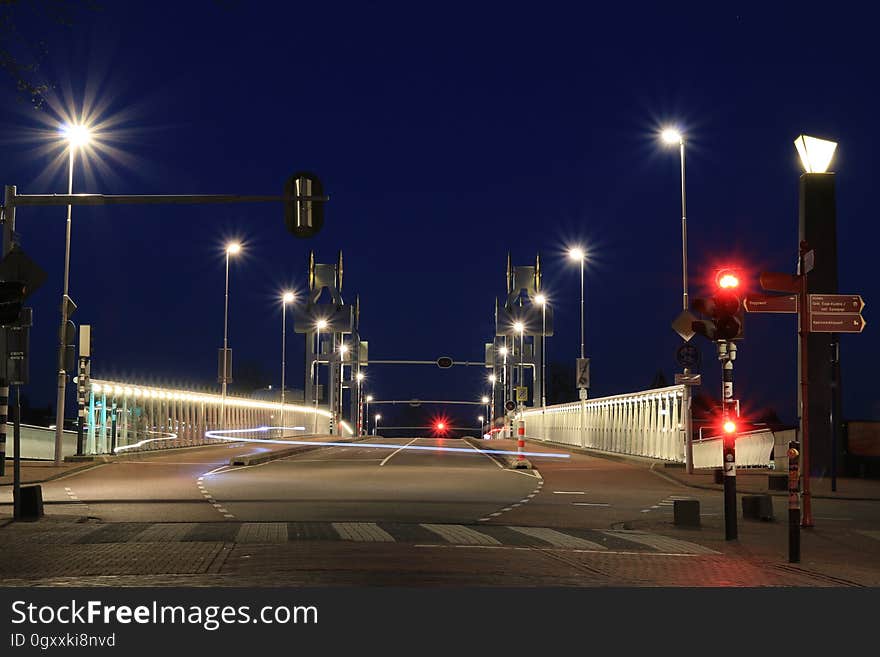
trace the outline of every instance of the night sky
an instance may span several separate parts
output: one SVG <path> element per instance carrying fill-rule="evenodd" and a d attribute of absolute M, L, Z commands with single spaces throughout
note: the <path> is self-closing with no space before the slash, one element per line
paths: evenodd
<path fill-rule="evenodd" d="M 46 108 L 35 111 L 7 75 L 0 85 L 3 149 L 0 180 L 24 193 L 66 192 L 66 160 L 53 128 L 63 111 L 91 106 L 112 149 L 75 165 L 74 192 L 280 194 L 286 177 L 303 168 L 318 173 L 331 197 L 321 235 L 300 241 L 285 232 L 281 205 L 74 208 L 70 294 L 80 307 L 73 320 L 93 325 L 93 375 L 186 386 L 213 385 L 223 326 L 224 242 L 243 239 L 245 256 L 232 262 L 229 337 L 237 365 L 263 370 L 274 385 L 280 381 L 281 289 L 305 290 L 308 250 L 329 264 L 344 250 L 344 299 L 361 298 L 361 329 L 373 358 L 477 360 L 493 334 L 493 298 L 505 296 L 505 255 L 526 266 L 542 253 L 545 287 L 557 316 L 557 335 L 548 340 L 549 360 L 570 364 L 579 353 L 579 270 L 564 257 L 569 244 L 587 247 L 586 350 L 593 360 L 593 397 L 647 388 L 660 369 L 671 382 L 679 338 L 669 326 L 681 305 L 679 159 L 676 151 L 659 143 L 658 128 L 672 122 L 688 134 L 687 181 L 691 293 L 706 292 L 715 264 L 741 264 L 751 275 L 752 291 L 762 270 L 794 272 L 797 253 L 797 194 L 800 169 L 792 139 L 802 132 L 839 141 L 837 176 L 840 291 L 865 296 L 867 329 L 841 338 L 844 417 L 880 420 L 875 304 L 880 304 L 880 276 L 876 275 L 877 84 L 874 24 L 827 4 L 816 14 L 799 6 L 797 13 L 738 3 L 607 8 L 587 3 L 400 3 L 125 2 L 82 13 L 70 29 L 45 23 L 19 28 L 50 48 L 41 72 L 58 85 Z M 17 216 L 22 247 L 50 276 L 28 303 L 34 307 L 30 399 L 54 404 L 55 360 L 63 261 L 65 208 L 21 209 Z M 736 363 L 736 392 L 747 409 L 773 407 L 786 422 L 796 418 L 796 324 L 794 316 L 753 315 Z M 486 391 L 486 370 L 374 367 L 368 369 L 369 390 L 379 398 L 477 398 Z M 288 387 L 302 388 L 303 336 L 289 333 Z M 710 344 L 702 340 L 704 389 L 716 396 L 721 374 Z"/>

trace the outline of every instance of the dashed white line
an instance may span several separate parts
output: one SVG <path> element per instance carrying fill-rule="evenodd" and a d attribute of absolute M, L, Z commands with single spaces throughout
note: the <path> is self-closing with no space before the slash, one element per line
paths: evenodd
<path fill-rule="evenodd" d="M 604 507 L 608 507 L 611 505 L 608 503 L 586 503 L 576 502 L 572 505 L 579 506 L 587 506 Z"/>
<path fill-rule="evenodd" d="M 553 491 L 554 494 L 571 495 L 582 495 L 587 494 L 585 493 L 589 491 Z"/>

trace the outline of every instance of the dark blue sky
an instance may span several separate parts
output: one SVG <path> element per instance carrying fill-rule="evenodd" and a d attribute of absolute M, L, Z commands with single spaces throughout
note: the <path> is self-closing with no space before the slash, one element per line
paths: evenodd
<path fill-rule="evenodd" d="M 581 241 L 589 250 L 586 345 L 593 362 L 593 397 L 645 388 L 661 368 L 671 380 L 678 338 L 668 325 L 680 308 L 680 218 L 678 154 L 657 144 L 657 128 L 670 121 L 687 131 L 690 275 L 695 295 L 717 262 L 743 263 L 754 275 L 763 270 L 794 271 L 797 243 L 798 163 L 792 141 L 801 132 L 836 139 L 841 292 L 863 293 L 869 326 L 861 336 L 842 336 L 844 412 L 847 417 L 880 419 L 873 303 L 880 303 L 880 280 L 871 265 L 876 258 L 877 88 L 870 22 L 830 5 L 791 13 L 743 3 L 602 8 L 579 3 L 432 4 L 317 3 L 293 10 L 292 3 L 216 3 L 110 3 L 68 28 L 34 28 L 50 45 L 44 72 L 59 83 L 57 107 L 94 97 L 114 124 L 106 133 L 117 150 L 89 175 L 78 162 L 74 191 L 116 193 L 280 193 L 284 179 L 300 168 L 318 172 L 331 196 L 324 231 L 315 240 L 297 241 L 285 232 L 280 206 L 74 208 L 71 294 L 80 306 L 75 319 L 94 325 L 94 375 L 131 376 L 181 384 L 212 381 L 223 333 L 223 240 L 239 235 L 247 253 L 231 270 L 230 342 L 238 363 L 254 360 L 271 372 L 278 370 L 281 320 L 277 292 L 288 285 L 304 290 L 308 249 L 323 263 L 345 250 L 345 299 L 362 296 L 362 332 L 373 358 L 478 358 L 491 335 L 494 298 L 504 296 L 506 252 L 522 265 L 542 253 L 547 291 L 556 309 L 558 330 L 549 343 L 550 360 L 572 360 L 578 353 L 578 275 L 564 257 L 566 245 Z M 794 316 L 751 316 L 737 363 L 737 395 L 753 407 L 774 406 L 787 421 L 796 416 L 796 337 Z M 22 247 L 50 273 L 48 282 L 34 297 L 30 397 L 51 400 L 64 241 L 64 208 L 19 211 Z M 0 179 L 24 192 L 65 192 L 67 171 L 18 137 L 44 124 L 47 117 L 18 101 L 8 78 L 0 90 L 4 144 Z M 375 366 L 369 372 L 373 393 L 381 397 L 478 397 L 483 391 L 484 371 L 397 370 Z M 302 336 L 291 337 L 288 386 L 302 387 Z M 712 393 L 721 374 L 709 344 L 704 344 L 704 372 Z"/>

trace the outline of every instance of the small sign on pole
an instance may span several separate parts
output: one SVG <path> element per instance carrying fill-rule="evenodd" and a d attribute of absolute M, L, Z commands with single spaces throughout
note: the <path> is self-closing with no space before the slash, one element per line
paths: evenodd
<path fill-rule="evenodd" d="M 528 401 L 528 390 L 527 386 L 516 386 L 516 398 L 518 402 L 524 402 Z"/>
<path fill-rule="evenodd" d="M 576 370 L 577 374 L 576 379 L 576 387 L 580 389 L 588 389 L 590 386 L 590 358 L 578 358 L 576 362 Z"/>

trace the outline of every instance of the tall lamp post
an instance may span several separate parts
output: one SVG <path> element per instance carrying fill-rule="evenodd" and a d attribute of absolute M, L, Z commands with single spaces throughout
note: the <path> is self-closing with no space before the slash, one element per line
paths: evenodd
<path fill-rule="evenodd" d="M 316 335 L 314 383 L 315 394 L 314 433 L 317 434 L 318 430 L 318 417 L 319 393 L 319 378 L 320 364 L 321 342 L 321 331 L 326 328 L 328 324 L 326 320 L 320 319 L 316 324 Z"/>
<path fill-rule="evenodd" d="M 495 392 L 496 388 L 497 376 L 493 373 L 488 376 L 488 380 L 492 386 L 491 399 L 491 404 L 489 412 L 487 414 L 488 419 L 490 426 L 490 430 L 492 424 L 494 420 L 495 406 Z"/>
<path fill-rule="evenodd" d="M 688 297 L 687 251 L 686 197 L 685 176 L 685 140 L 683 134 L 678 130 L 671 128 L 667 128 L 661 132 L 661 137 L 664 142 L 671 145 L 679 144 L 680 160 L 681 204 L 682 257 L 683 296 L 682 299 L 682 309 L 687 311 L 689 306 Z"/>
<path fill-rule="evenodd" d="M 336 407 L 334 410 L 334 415 L 338 414 L 335 423 L 334 429 L 342 436 L 342 430 L 341 425 L 343 405 L 343 393 L 344 367 L 345 360 L 349 351 L 349 346 L 343 342 L 339 345 L 339 357 L 340 361 L 339 368 L 339 375 L 338 396 L 336 400 Z"/>
<path fill-rule="evenodd" d="M 225 251 L 225 293 L 224 316 L 223 366 L 221 380 L 221 415 L 220 422 L 221 426 L 225 427 L 225 412 L 227 391 L 228 373 L 228 316 L 229 294 L 229 270 L 230 256 L 239 254 L 241 250 L 241 244 L 236 242 L 227 244 Z"/>
<path fill-rule="evenodd" d="M 481 401 L 486 407 L 486 417 L 491 419 L 491 415 L 489 411 L 490 398 L 487 396 L 482 396 Z"/>
<path fill-rule="evenodd" d="M 61 304 L 61 317 L 59 337 L 58 370 L 58 384 L 56 406 L 56 420 L 54 454 L 55 465 L 60 465 L 62 460 L 62 447 L 66 393 L 66 380 L 67 376 L 65 358 L 67 330 L 67 324 L 69 316 L 68 296 L 69 292 L 69 271 L 71 236 L 72 206 L 68 204 L 67 209 L 63 288 Z M 90 131 L 86 126 L 79 124 L 66 124 L 61 127 L 60 131 L 64 139 L 68 144 L 68 195 L 72 195 L 74 162 L 77 148 L 82 148 L 89 144 L 91 139 Z"/>
<path fill-rule="evenodd" d="M 541 404 L 542 408 L 546 407 L 546 313 L 547 299 L 544 294 L 539 294 L 535 297 L 535 301 L 541 305 L 542 309 L 542 326 L 541 349 L 541 398 Z"/>
<path fill-rule="evenodd" d="M 281 372 L 281 427 L 285 427 L 285 379 L 286 357 L 286 307 L 288 303 L 293 303 L 295 298 L 294 292 L 284 292 L 282 299 L 282 349 Z"/>
<path fill-rule="evenodd" d="M 365 378 L 365 376 L 363 372 L 358 371 L 356 375 L 357 387 L 357 407 L 358 411 L 357 424 L 357 436 L 363 436 L 363 418 L 362 383 Z"/>
<path fill-rule="evenodd" d="M 522 387 L 524 387 L 523 372 L 524 333 L 525 325 L 521 322 L 515 322 L 514 329 L 519 335 L 520 339 L 519 356 L 519 360 L 517 378 L 517 389 Z M 518 409 L 521 413 L 522 408 L 522 404 L 519 399 L 519 394 L 517 390 L 516 400 Z"/>
<path fill-rule="evenodd" d="M 580 263 L 580 359 L 585 359 L 584 332 L 585 317 L 584 310 L 585 303 L 584 296 L 584 266 L 586 255 L 584 250 L 579 247 L 575 247 L 569 250 L 569 258 Z M 579 388 L 579 395 L 582 400 L 587 398 L 587 392 L 586 388 Z"/>
<path fill-rule="evenodd" d="M 375 416 L 374 429 L 374 435 L 377 435 L 377 433 L 379 426 L 379 422 L 382 418 L 381 414 L 376 414 Z"/>
<path fill-rule="evenodd" d="M 370 435 L 369 410 L 369 405 L 373 400 L 373 396 L 368 394 L 365 398 L 366 405 L 366 409 L 365 414 L 366 420 L 365 435 Z"/>

